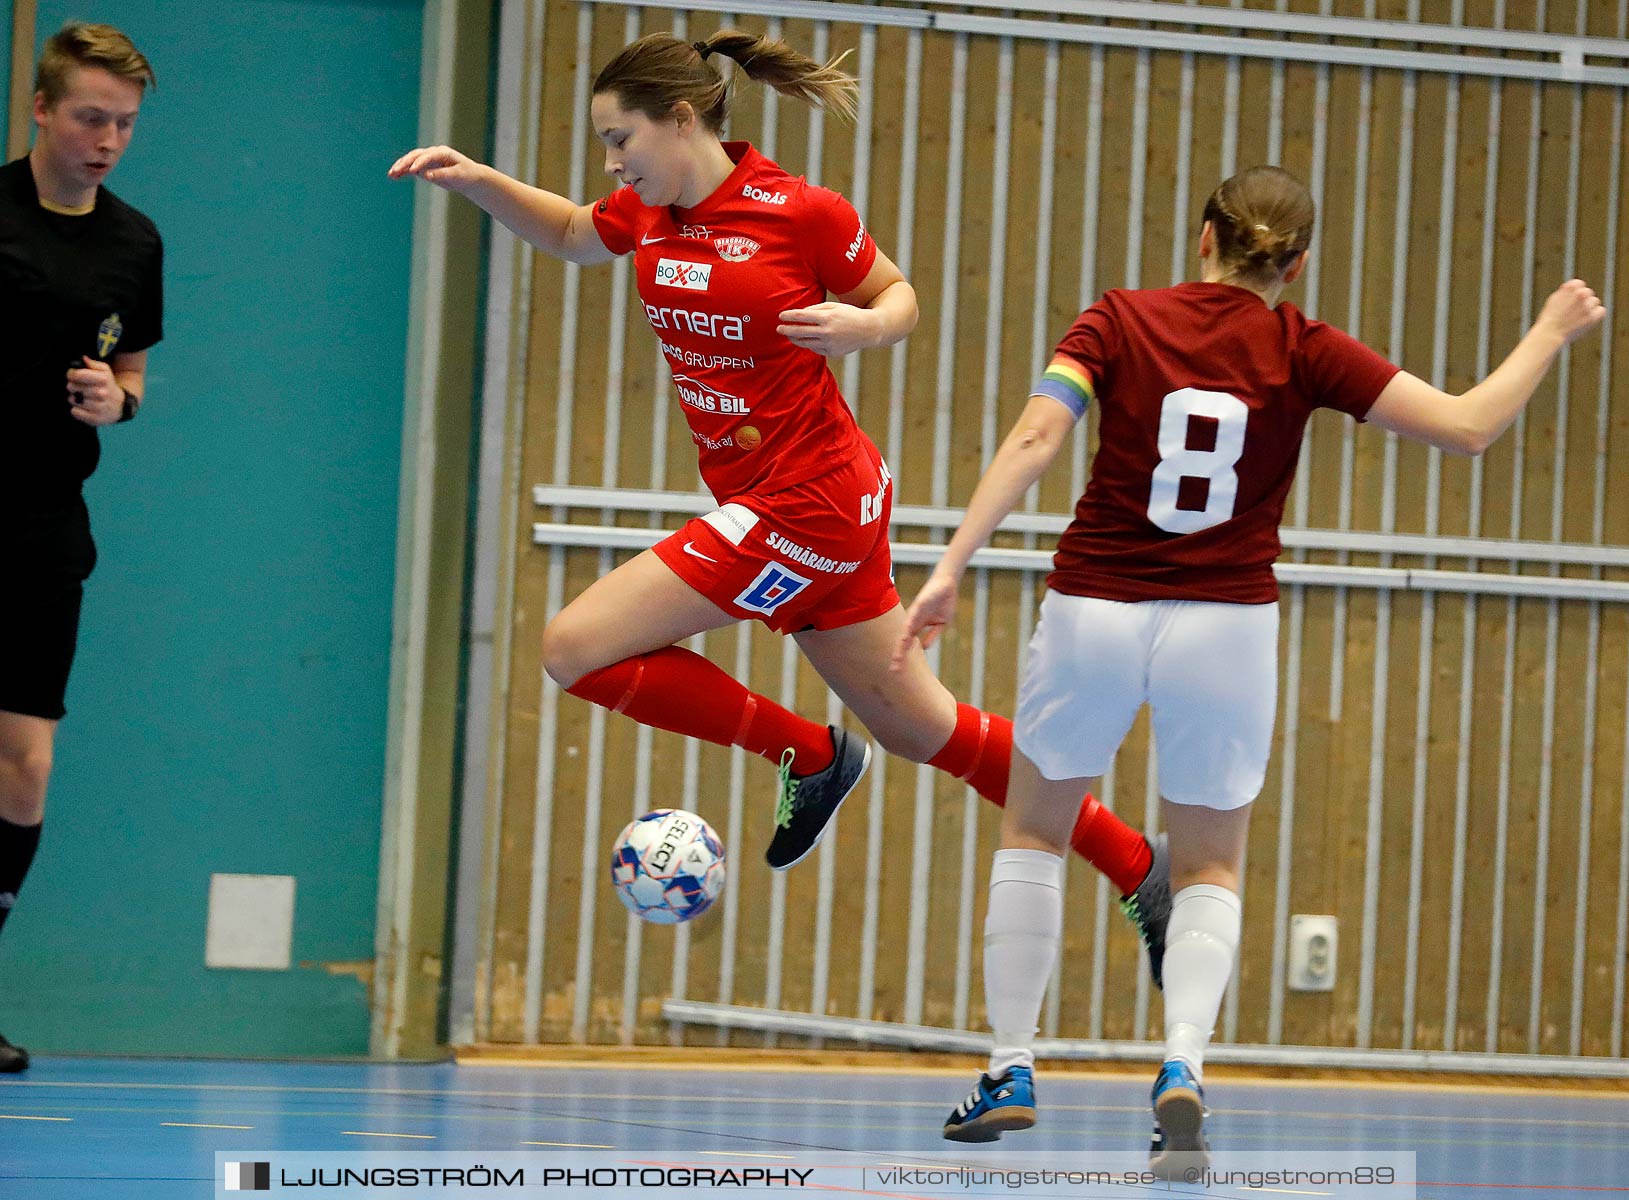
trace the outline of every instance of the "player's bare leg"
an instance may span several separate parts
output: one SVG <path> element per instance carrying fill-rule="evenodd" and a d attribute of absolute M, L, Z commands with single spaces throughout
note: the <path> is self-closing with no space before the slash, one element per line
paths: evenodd
<path fill-rule="evenodd" d="M 548 624 L 543 635 L 543 666 L 553 680 L 568 691 L 587 674 L 618 662 L 677 644 L 691 636 L 735 624 L 737 620 L 684 582 L 652 551 L 646 550 L 598 579 L 561 610 Z"/>
<path fill-rule="evenodd" d="M 724 746 L 739 745 L 790 772 L 813 777 L 831 769 L 843 758 L 832 731 L 752 692 L 706 658 L 676 644 L 694 635 L 735 624 L 737 619 L 708 600 L 673 572 L 655 553 L 647 550 L 596 581 L 552 619 L 543 636 L 543 662 L 550 677 L 571 693 L 648 725 Z"/>
<path fill-rule="evenodd" d="M 962 779 L 997 806 L 1005 805 L 1012 752 L 1011 721 L 959 703 L 933 672 L 921 647 L 913 643 L 897 670 L 886 665 L 905 627 L 905 610 L 898 606 L 874 619 L 830 631 L 811 631 L 796 635 L 799 646 L 815 668 L 885 750 L 913 762 L 926 763 Z M 1062 840 L 1111 878 L 1122 896 L 1135 892 L 1146 880 L 1155 855 L 1145 838 L 1105 809 L 1090 795 L 1077 797 L 1072 813 L 1074 824 Z"/>
<path fill-rule="evenodd" d="M 914 646 L 901 670 L 889 671 L 887 664 L 893 640 L 903 628 L 904 609 L 896 605 L 891 611 L 871 620 L 833 630 L 804 632 L 794 635 L 799 647 L 824 680 L 857 717 L 886 752 L 913 762 L 928 763 L 951 739 L 957 724 L 957 700 L 932 671 L 922 650 Z"/>

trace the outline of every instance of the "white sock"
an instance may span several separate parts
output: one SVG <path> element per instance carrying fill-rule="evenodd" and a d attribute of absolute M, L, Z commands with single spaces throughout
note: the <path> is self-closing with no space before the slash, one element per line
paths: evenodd
<path fill-rule="evenodd" d="M 1241 929 L 1241 902 L 1236 893 L 1214 885 L 1198 884 L 1183 889 L 1174 896 L 1168 925 L 1164 967 L 1165 1060 L 1181 1059 L 1191 1067 L 1197 1081 L 1202 1081 L 1203 1055 L 1215 1025 L 1223 996 L 1230 979 Z"/>
<path fill-rule="evenodd" d="M 995 1037 L 988 1074 L 997 1079 L 1012 1066 L 1033 1067 L 1033 1042 L 1044 997 L 1056 959 L 1061 933 L 1061 889 L 1064 866 L 1062 857 L 1043 851 L 1004 848 L 994 855 L 984 937 L 984 970 L 987 1016 Z"/>

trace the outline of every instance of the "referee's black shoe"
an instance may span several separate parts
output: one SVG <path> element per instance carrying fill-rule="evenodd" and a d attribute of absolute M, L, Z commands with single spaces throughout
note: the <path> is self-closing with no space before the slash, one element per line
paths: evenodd
<path fill-rule="evenodd" d="M 851 793 L 869 765 L 872 751 L 868 741 L 832 725 L 833 759 L 828 768 L 805 777 L 794 777 L 789 769 L 793 752 L 789 749 L 783 757 L 780 769 L 780 794 L 776 817 L 777 827 L 766 853 L 766 861 L 773 870 L 785 870 L 802 860 L 817 846 L 844 799 Z"/>
<path fill-rule="evenodd" d="M 27 1051 L 8 1042 L 4 1037 L 0 1035 L 0 1073 L 16 1073 L 28 1069 L 30 1059 Z"/>

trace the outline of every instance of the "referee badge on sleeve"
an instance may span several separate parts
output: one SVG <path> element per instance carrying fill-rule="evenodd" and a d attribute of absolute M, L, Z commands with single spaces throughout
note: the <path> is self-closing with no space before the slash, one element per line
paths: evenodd
<path fill-rule="evenodd" d="M 124 328 L 119 314 L 114 313 L 102 321 L 98 329 L 97 342 L 97 358 L 107 359 L 121 338 Z"/>

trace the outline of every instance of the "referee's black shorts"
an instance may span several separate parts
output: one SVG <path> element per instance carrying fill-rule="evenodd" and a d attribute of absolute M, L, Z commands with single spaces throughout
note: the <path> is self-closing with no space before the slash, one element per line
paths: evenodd
<path fill-rule="evenodd" d="M 83 583 L 95 567 L 96 553 L 84 500 L 78 494 L 58 501 L 0 505 L 0 626 L 0 710 L 54 720 L 64 716 L 64 695 L 76 647 Z"/>

